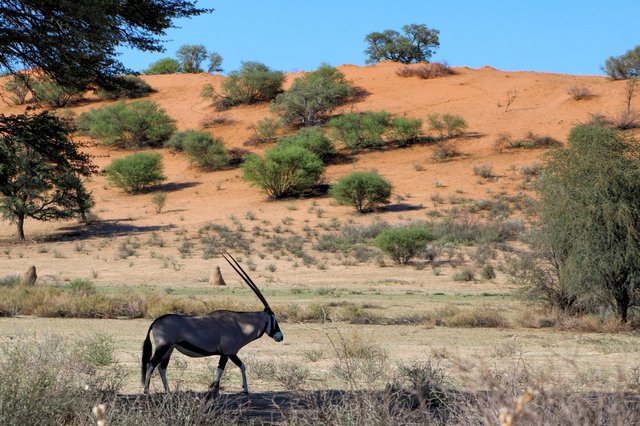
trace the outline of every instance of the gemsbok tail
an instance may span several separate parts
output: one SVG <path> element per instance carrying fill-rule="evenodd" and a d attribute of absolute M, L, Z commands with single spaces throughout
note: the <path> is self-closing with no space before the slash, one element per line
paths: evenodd
<path fill-rule="evenodd" d="M 142 352 L 141 371 L 141 381 L 143 385 L 145 384 L 147 365 L 150 362 L 152 353 L 152 346 L 150 336 L 151 329 L 153 325 L 153 323 L 149 328 L 146 338 L 143 344 Z"/>

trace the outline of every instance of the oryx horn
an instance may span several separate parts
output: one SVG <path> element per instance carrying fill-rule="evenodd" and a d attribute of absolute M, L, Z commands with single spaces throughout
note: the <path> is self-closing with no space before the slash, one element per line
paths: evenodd
<path fill-rule="evenodd" d="M 260 291 L 257 286 L 249 276 L 235 259 L 226 251 L 221 255 L 230 265 L 241 277 L 249 287 L 253 290 L 256 295 L 262 302 L 267 310 L 272 311 L 268 303 L 265 298 Z"/>

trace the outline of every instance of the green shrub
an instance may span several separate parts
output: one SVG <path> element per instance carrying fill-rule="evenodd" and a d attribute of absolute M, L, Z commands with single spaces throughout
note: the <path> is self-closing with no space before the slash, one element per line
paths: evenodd
<path fill-rule="evenodd" d="M 493 266 L 492 265 L 487 263 L 483 267 L 481 271 L 481 278 L 485 280 L 490 280 L 495 278 L 496 276 L 495 270 Z"/>
<path fill-rule="evenodd" d="M 1 277 L 0 278 L 0 287 L 14 287 L 23 284 L 23 280 L 21 276 L 19 275 L 9 275 Z"/>
<path fill-rule="evenodd" d="M 290 145 L 294 145 L 303 147 L 314 153 L 325 163 L 335 156 L 336 152 L 333 142 L 324 135 L 319 127 L 311 127 L 301 129 L 293 135 L 281 137 L 278 141 L 280 145 L 286 146 Z"/>
<path fill-rule="evenodd" d="M 254 155 L 247 158 L 243 166 L 244 179 L 264 190 L 270 198 L 280 198 L 290 195 L 297 194 L 314 186 L 319 182 L 324 171 L 324 165 L 318 156 L 308 150 L 298 146 L 276 146 L 267 150 L 263 158 Z"/>
<path fill-rule="evenodd" d="M 306 126 L 320 124 L 328 114 L 347 100 L 352 91 L 352 86 L 345 78 L 344 74 L 336 68 L 325 64 L 313 71 L 296 78 L 289 89 L 285 92 L 278 95 L 272 104 L 272 110 L 281 116 L 287 124 Z"/>
<path fill-rule="evenodd" d="M 10 99 L 13 104 L 17 105 L 21 105 L 26 102 L 26 98 L 31 91 L 28 85 L 28 77 L 23 75 L 18 76 L 13 76 L 13 78 L 7 81 L 4 86 L 7 92 L 11 93 Z"/>
<path fill-rule="evenodd" d="M 442 115 L 435 113 L 429 115 L 428 118 L 430 129 L 438 133 L 440 139 L 453 138 L 461 135 L 467 127 L 467 123 L 461 116 L 452 114 L 444 114 Z"/>
<path fill-rule="evenodd" d="M 396 117 L 391 121 L 392 131 L 392 136 L 400 146 L 407 146 L 417 141 L 422 134 L 422 128 L 423 122 L 419 119 L 403 117 Z"/>
<path fill-rule="evenodd" d="M 142 97 L 154 92 L 154 89 L 140 77 L 133 75 L 128 75 L 123 77 L 123 80 L 119 87 L 111 89 L 100 88 L 97 92 L 97 96 L 101 99 L 106 100 L 111 100 L 129 98 L 137 98 Z"/>
<path fill-rule="evenodd" d="M 91 365 L 98 367 L 105 366 L 115 363 L 116 359 L 114 354 L 115 344 L 113 337 L 105 334 L 96 333 L 91 336 L 84 339 L 76 343 L 76 351 L 79 357 Z"/>
<path fill-rule="evenodd" d="M 163 58 L 151 64 L 147 70 L 143 71 L 145 75 L 146 74 L 152 75 L 157 74 L 172 74 L 181 72 L 182 68 L 180 63 L 177 59 L 171 58 Z"/>
<path fill-rule="evenodd" d="M 330 194 L 341 204 L 354 206 L 358 212 L 364 213 L 369 212 L 382 205 L 389 204 L 392 188 L 391 183 L 375 172 L 355 172 L 342 178 L 335 184 L 331 187 Z"/>
<path fill-rule="evenodd" d="M 606 61 L 603 69 L 610 78 L 615 80 L 619 80 L 636 77 L 640 77 L 640 44 L 619 57 L 611 57 Z"/>
<path fill-rule="evenodd" d="M 82 93 L 77 91 L 76 89 L 68 88 L 62 86 L 51 80 L 44 79 L 32 82 L 32 91 L 35 101 L 39 103 L 43 103 L 51 107 L 55 107 L 56 108 L 65 106 L 73 99 L 81 97 Z"/>
<path fill-rule="evenodd" d="M 166 203 L 167 197 L 166 193 L 161 191 L 158 191 L 154 192 L 151 198 L 155 209 L 155 212 L 159 214 L 162 210 L 164 207 Z"/>
<path fill-rule="evenodd" d="M 343 142 L 348 149 L 355 152 L 365 149 L 372 149 L 379 148 L 385 144 L 381 137 L 389 124 L 389 114 L 383 110 L 379 112 L 351 113 L 344 114 L 331 120 L 330 124 L 334 129 L 333 135 L 337 139 Z"/>
<path fill-rule="evenodd" d="M 113 160 L 110 165 L 105 168 L 105 172 L 108 180 L 111 184 L 129 193 L 138 193 L 167 179 L 162 173 L 162 159 L 159 153 L 137 153 L 125 157 Z"/>
<path fill-rule="evenodd" d="M 119 102 L 81 114 L 78 120 L 78 126 L 81 132 L 100 139 L 106 144 L 122 148 L 135 148 L 149 146 L 160 146 L 177 130 L 173 120 L 153 101 L 135 101 L 130 103 Z"/>
<path fill-rule="evenodd" d="M 208 133 L 196 130 L 190 129 L 188 130 L 182 131 L 172 134 L 170 138 L 164 142 L 163 146 L 170 149 L 174 151 L 182 152 L 184 149 L 184 143 L 187 138 L 195 137 L 196 138 L 201 136 L 199 135 L 208 134 Z"/>
<path fill-rule="evenodd" d="M 257 62 L 243 62 L 240 70 L 231 72 L 222 84 L 221 90 L 228 106 L 232 106 L 240 104 L 249 104 L 259 102 L 265 102 L 274 99 L 281 92 L 285 77 L 283 72 L 279 71 L 273 71 L 264 64 Z"/>
<path fill-rule="evenodd" d="M 87 296 L 88 295 L 95 294 L 96 292 L 95 284 L 87 279 L 82 279 L 78 278 L 71 281 L 68 286 L 69 290 L 75 295 Z"/>
<path fill-rule="evenodd" d="M 424 226 L 416 225 L 412 226 L 384 229 L 375 239 L 374 242 L 376 246 L 390 256 L 395 263 L 400 264 L 405 264 L 411 261 L 418 253 L 424 249 L 429 242 L 434 240 L 434 237 L 430 230 Z"/>
<path fill-rule="evenodd" d="M 185 152 L 193 163 L 203 169 L 210 170 L 218 170 L 227 166 L 230 162 L 230 158 L 222 140 L 218 138 L 214 138 L 205 132 L 191 131 L 184 140 L 182 145 Z"/>
<path fill-rule="evenodd" d="M 462 281 L 467 282 L 474 281 L 475 279 L 475 272 L 472 268 L 468 267 L 464 267 L 463 269 L 455 273 L 452 277 L 454 281 Z"/>
<path fill-rule="evenodd" d="M 266 117 L 258 121 L 255 126 L 255 136 L 251 138 L 247 144 L 258 144 L 274 142 L 276 140 L 277 136 L 276 136 L 279 125 L 277 121 L 270 117 Z"/>

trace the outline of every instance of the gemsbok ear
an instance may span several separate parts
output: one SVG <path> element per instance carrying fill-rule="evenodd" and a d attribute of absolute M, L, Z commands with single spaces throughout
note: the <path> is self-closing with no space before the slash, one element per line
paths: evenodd
<path fill-rule="evenodd" d="M 262 301 L 266 311 L 271 313 L 272 311 L 268 303 L 265 298 L 260 291 L 257 286 L 249 276 L 234 258 L 226 251 L 222 253 L 222 256 L 230 265 L 240 276 L 245 282 L 254 292 L 258 298 Z"/>

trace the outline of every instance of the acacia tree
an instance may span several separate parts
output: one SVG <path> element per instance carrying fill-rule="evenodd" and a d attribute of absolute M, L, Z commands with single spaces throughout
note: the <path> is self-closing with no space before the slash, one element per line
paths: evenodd
<path fill-rule="evenodd" d="M 29 115 L 0 116 L 0 195 L 0 212 L 4 218 L 16 223 L 19 240 L 24 240 L 24 223 L 26 218 L 45 221 L 69 218 L 76 214 L 84 218 L 86 213 L 93 205 L 92 197 L 83 185 L 83 180 L 96 170 L 88 155 L 79 151 L 78 147 L 69 137 L 70 130 L 67 125 L 55 116 L 47 112 Z"/>
<path fill-rule="evenodd" d="M 640 77 L 640 45 L 638 45 L 621 56 L 608 58 L 605 63 L 603 69 L 610 78 L 616 80 L 620 80 L 637 77 Z"/>
<path fill-rule="evenodd" d="M 208 55 L 207 48 L 203 45 L 183 45 L 177 50 L 176 55 L 181 65 L 183 72 L 188 73 L 199 73 L 203 72 L 202 63 L 207 59 Z"/>
<path fill-rule="evenodd" d="M 316 70 L 295 78 L 288 90 L 278 95 L 272 103 L 271 108 L 275 113 L 279 114 L 286 123 L 301 126 L 308 126 L 321 123 L 327 115 L 347 100 L 353 91 L 352 85 L 348 82 L 343 73 L 334 67 L 324 64 Z"/>
<path fill-rule="evenodd" d="M 207 70 L 212 73 L 215 72 L 222 72 L 223 70 L 222 66 L 223 60 L 222 56 L 219 53 L 215 52 L 210 52 L 209 55 L 209 64 Z"/>
<path fill-rule="evenodd" d="M 367 35 L 365 39 L 369 46 L 365 51 L 368 57 L 367 63 L 375 63 L 385 59 L 406 64 L 417 62 L 427 62 L 434 52 L 439 46 L 439 30 L 433 29 L 429 29 L 425 24 L 412 24 L 401 27 L 404 35 L 397 31 L 393 30 L 386 30 L 382 32 L 373 32 Z"/>
<path fill-rule="evenodd" d="M 568 148 L 551 151 L 548 155 L 548 161 L 540 187 L 541 200 L 540 241 L 553 256 L 558 279 L 557 287 L 569 291 L 579 300 L 592 299 L 612 305 L 622 321 L 626 323 L 630 307 L 640 304 L 640 150 L 636 142 L 629 140 L 612 130 L 591 125 L 581 125 L 571 131 Z"/>
<path fill-rule="evenodd" d="M 82 90 L 91 87 L 111 88 L 122 83 L 118 77 L 132 72 L 115 59 L 118 47 L 124 46 L 144 51 L 164 51 L 160 37 L 165 35 L 165 30 L 173 27 L 173 19 L 192 17 L 210 10 L 195 7 L 196 1 L 178 0 L 115 1 L 73 0 L 44 1 L 40 0 L 8 0 L 0 2 L 0 69 L 19 76 L 21 69 L 39 70 L 61 86 Z"/>

